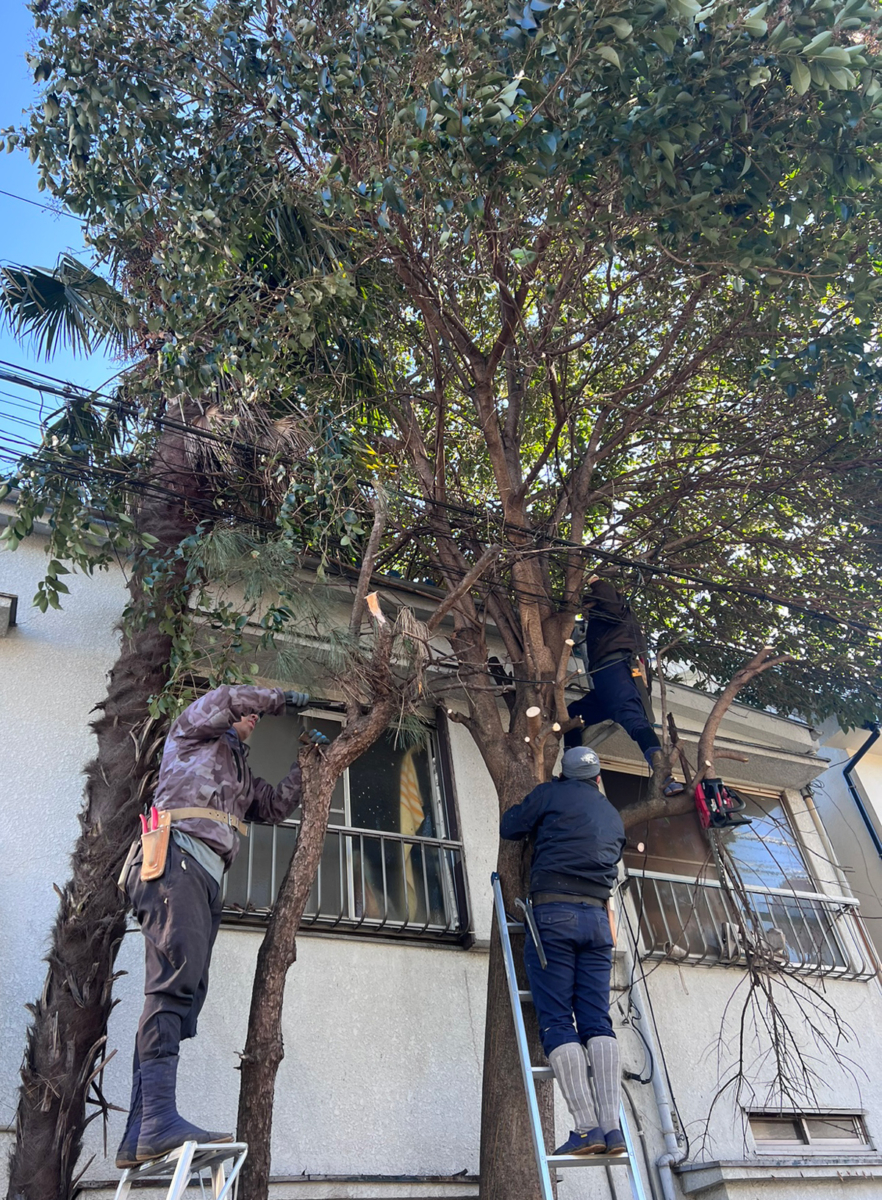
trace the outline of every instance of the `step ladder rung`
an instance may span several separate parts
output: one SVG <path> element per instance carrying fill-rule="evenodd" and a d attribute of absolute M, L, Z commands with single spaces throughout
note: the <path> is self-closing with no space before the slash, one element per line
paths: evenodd
<path fill-rule="evenodd" d="M 512 920 L 506 921 L 506 926 L 509 932 L 519 932 L 523 933 L 525 928 L 524 924 L 520 922 Z"/>
<path fill-rule="evenodd" d="M 158 1158 L 124 1170 L 114 1200 L 127 1200 L 134 1182 L 149 1181 L 168 1186 L 166 1200 L 183 1200 L 184 1194 L 194 1176 L 200 1178 L 203 1171 L 211 1171 L 211 1195 L 218 1200 L 235 1200 L 238 1189 L 239 1174 L 248 1152 L 248 1144 L 239 1142 L 201 1144 L 189 1141 Z M 229 1175 L 223 1168 L 229 1162 Z"/>
<path fill-rule="evenodd" d="M 534 1080 L 539 1081 L 554 1080 L 553 1072 L 550 1066 L 540 1066 L 532 1065 L 531 1072 Z"/>
<path fill-rule="evenodd" d="M 522 1003 L 532 1003 L 533 999 L 531 991 L 528 989 L 519 989 L 518 992 L 519 997 Z"/>
<path fill-rule="evenodd" d="M 582 1167 L 613 1166 L 617 1165 L 630 1167 L 630 1158 L 626 1155 L 595 1154 L 597 1155 L 546 1155 L 546 1161 L 550 1167 L 567 1168 Z"/>

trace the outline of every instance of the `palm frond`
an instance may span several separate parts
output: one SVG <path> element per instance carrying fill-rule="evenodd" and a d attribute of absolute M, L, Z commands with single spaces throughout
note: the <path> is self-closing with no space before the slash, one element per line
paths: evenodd
<path fill-rule="evenodd" d="M 19 338 L 29 337 L 43 356 L 49 359 L 59 344 L 69 347 L 74 353 L 90 354 L 100 344 L 117 353 L 123 354 L 131 350 L 133 333 L 128 324 L 129 308 L 121 294 L 107 281 L 71 255 L 63 254 L 54 269 L 28 266 L 10 266 L 0 269 L 0 317 L 5 319 Z"/>
<path fill-rule="evenodd" d="M 431 728 L 416 712 L 399 712 L 390 724 L 388 731 L 394 746 L 405 750 L 412 749 L 422 749 L 429 743 Z"/>

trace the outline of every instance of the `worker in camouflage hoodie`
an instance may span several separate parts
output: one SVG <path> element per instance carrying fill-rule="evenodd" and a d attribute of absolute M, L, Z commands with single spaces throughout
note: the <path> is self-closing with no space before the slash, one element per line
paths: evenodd
<path fill-rule="evenodd" d="M 296 761 L 277 788 L 253 776 L 248 765 L 248 741 L 261 715 L 297 710 L 308 704 L 308 694 L 249 686 L 222 686 L 209 692 L 187 707 L 172 725 L 165 745 L 154 803 L 159 811 L 171 811 L 171 830 L 164 872 L 160 877 L 146 882 L 141 879 L 142 850 L 135 852 L 121 882 L 145 936 L 145 1003 L 137 1031 L 130 1112 L 116 1161 L 120 1169 L 153 1159 L 191 1139 L 201 1143 L 232 1141 L 232 1136 L 200 1129 L 178 1116 L 175 1098 L 180 1040 L 195 1036 L 197 1019 L 207 992 L 210 959 L 221 916 L 223 875 L 239 851 L 239 833 L 247 833 L 246 821 L 281 824 L 301 802 L 301 773 Z M 313 740 L 327 740 L 314 731 Z"/>

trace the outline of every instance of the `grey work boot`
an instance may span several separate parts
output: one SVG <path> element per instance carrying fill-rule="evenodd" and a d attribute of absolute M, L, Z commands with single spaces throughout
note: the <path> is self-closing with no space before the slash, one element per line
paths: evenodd
<path fill-rule="evenodd" d="M 142 1116 L 135 1161 L 142 1163 L 160 1157 L 188 1141 L 195 1141 L 201 1144 L 233 1142 L 233 1135 L 206 1131 L 181 1118 L 176 1109 L 176 1078 L 179 1059 L 177 1055 L 141 1062 Z"/>

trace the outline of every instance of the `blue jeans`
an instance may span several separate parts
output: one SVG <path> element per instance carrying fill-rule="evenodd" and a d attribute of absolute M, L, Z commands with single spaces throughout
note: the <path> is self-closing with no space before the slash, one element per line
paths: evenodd
<path fill-rule="evenodd" d="M 569 717 L 581 716 L 586 727 L 610 719 L 622 726 L 645 754 L 648 749 L 660 746 L 659 739 L 647 715 L 640 693 L 632 675 L 628 659 L 600 668 L 592 677 L 594 689 L 568 706 Z M 564 734 L 565 747 L 581 745 L 582 729 L 573 729 Z"/>
<path fill-rule="evenodd" d="M 615 1037 L 609 1013 L 609 997 L 613 942 L 606 908 L 560 902 L 537 905 L 534 914 L 548 965 L 543 970 L 531 938 L 527 936 L 524 954 L 525 966 L 538 1019 L 541 1042 L 546 1055 L 565 1042 L 585 1043 L 592 1037 Z"/>

